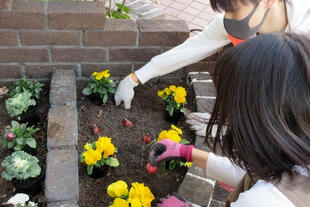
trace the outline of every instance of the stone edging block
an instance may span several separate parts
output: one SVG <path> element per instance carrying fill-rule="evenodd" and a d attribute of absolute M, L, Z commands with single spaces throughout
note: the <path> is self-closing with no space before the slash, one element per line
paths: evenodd
<path fill-rule="evenodd" d="M 78 153 L 76 148 L 78 137 L 78 118 L 76 102 L 76 80 L 75 73 L 71 70 L 58 70 L 53 72 L 50 89 L 50 107 L 48 115 L 47 144 L 48 151 L 46 163 L 45 194 L 48 207 L 78 207 L 79 191 L 78 160 Z"/>

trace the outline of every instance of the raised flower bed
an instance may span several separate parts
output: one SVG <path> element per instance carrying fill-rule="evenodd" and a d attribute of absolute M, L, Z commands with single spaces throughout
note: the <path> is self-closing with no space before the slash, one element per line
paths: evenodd
<path fill-rule="evenodd" d="M 187 167 L 176 166 L 174 170 L 167 170 L 163 173 L 149 174 L 146 168 L 148 161 L 148 155 L 149 145 L 147 144 L 145 135 L 149 134 L 152 141 L 158 138 L 161 131 L 171 127 L 171 123 L 164 120 L 165 106 L 158 95 L 158 91 L 172 84 L 176 84 L 185 87 L 188 92 L 187 101 L 188 103 L 187 108 L 194 111 L 193 91 L 182 82 L 163 82 L 149 83 L 135 89 L 136 94 L 129 111 L 115 105 L 113 99 L 109 99 L 106 104 L 99 106 L 92 104 L 89 98 L 81 93 L 88 83 L 80 82 L 78 88 L 79 136 L 78 153 L 85 151 L 84 144 L 96 141 L 100 137 L 105 136 L 110 137 L 118 152 L 116 155 L 120 165 L 117 167 L 109 169 L 105 177 L 98 179 L 91 178 L 87 174 L 85 163 L 79 163 L 79 205 L 84 207 L 105 206 L 111 205 L 113 201 L 107 194 L 108 185 L 123 179 L 130 187 L 132 183 L 142 183 L 149 188 L 155 198 L 152 202 L 152 207 L 161 198 L 177 191 L 180 184 L 183 180 L 184 176 L 187 171 Z M 182 138 L 186 138 L 193 143 L 195 137 L 187 127 L 184 116 L 178 123 L 177 127 L 183 130 Z M 92 128 L 95 123 L 100 129 L 99 134 L 94 134 Z M 129 125 L 125 119 L 131 122 Z"/>
<path fill-rule="evenodd" d="M 40 89 L 34 90 L 29 102 L 35 101 L 35 105 L 25 107 L 25 105 L 15 105 L 8 110 L 8 105 L 9 101 L 6 101 L 11 97 L 16 97 L 23 92 L 20 86 L 25 86 L 27 89 L 28 80 L 22 79 L 21 78 L 18 87 L 11 87 L 8 94 L 2 94 L 0 97 L 0 132 L 1 136 L 0 157 L 0 163 L 2 163 L 7 156 L 7 162 L 0 169 L 1 173 L 7 173 L 0 177 L 0 204 L 6 202 L 19 191 L 28 191 L 28 189 L 24 190 L 23 179 L 20 177 L 16 178 L 13 174 L 18 172 L 13 172 L 10 168 L 9 160 L 15 160 L 13 164 L 17 167 L 16 160 L 20 160 L 18 166 L 23 167 L 30 163 L 29 160 L 35 160 L 40 167 L 40 172 L 37 176 L 38 171 L 34 173 L 29 171 L 30 180 L 34 180 L 34 177 L 38 177 L 39 181 L 36 189 L 29 190 L 30 199 L 41 206 L 45 202 L 44 189 L 44 182 L 46 152 L 46 140 L 47 114 L 49 106 L 48 98 L 49 92 L 48 84 L 45 84 L 42 91 Z M 29 123 L 34 119 L 23 120 L 29 110 L 37 112 L 36 113 L 40 122 L 33 123 Z M 10 158 L 9 156 L 15 152 L 20 152 L 19 150 L 27 151 L 28 155 L 16 155 Z M 31 154 L 35 157 L 29 157 L 27 162 L 26 157 Z M 26 176 L 24 180 L 29 181 L 27 174 Z M 18 102 L 14 99 L 13 103 Z M 13 168 L 16 170 L 19 168 L 15 167 Z M 38 82 L 34 84 L 39 84 Z M 33 190 L 36 192 L 31 192 Z"/>

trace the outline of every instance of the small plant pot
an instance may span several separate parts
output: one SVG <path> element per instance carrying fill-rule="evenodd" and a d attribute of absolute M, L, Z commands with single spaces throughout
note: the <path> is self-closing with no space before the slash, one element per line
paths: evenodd
<path fill-rule="evenodd" d="M 174 110 L 173 115 L 174 116 L 170 116 L 168 111 L 166 110 L 164 115 L 164 119 L 168 122 L 170 123 L 177 124 L 180 119 L 183 115 L 183 113 L 182 112 L 178 110 Z"/>
<path fill-rule="evenodd" d="M 32 148 L 27 145 L 24 145 L 23 149 L 21 150 L 31 155 L 36 156 L 37 155 L 37 151 L 36 148 Z"/>
<path fill-rule="evenodd" d="M 42 121 L 41 117 L 39 113 L 32 111 L 30 111 L 21 115 L 20 120 L 19 122 L 22 123 L 28 123 L 27 126 L 34 126 L 38 125 Z"/>
<path fill-rule="evenodd" d="M 88 96 L 92 103 L 96 105 L 101 106 L 103 103 L 102 99 L 99 94 L 92 94 Z"/>
<path fill-rule="evenodd" d="M 26 180 L 22 180 L 24 181 L 13 179 L 12 182 L 16 190 L 16 192 L 20 193 L 24 193 L 29 195 L 34 196 L 38 195 L 42 190 L 42 186 L 41 184 L 43 180 L 44 175 L 41 171 L 41 173 L 38 177 L 34 178 L 29 178 Z"/>
<path fill-rule="evenodd" d="M 105 165 L 101 167 L 97 167 L 95 166 L 93 167 L 93 171 L 91 175 L 87 175 L 94 179 L 98 179 L 103 177 L 106 176 L 107 173 L 109 169 L 109 166 Z"/>

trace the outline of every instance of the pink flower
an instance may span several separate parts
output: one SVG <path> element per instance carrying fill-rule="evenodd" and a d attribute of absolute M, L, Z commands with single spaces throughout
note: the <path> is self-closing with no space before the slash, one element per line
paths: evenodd
<path fill-rule="evenodd" d="M 12 132 L 8 132 L 10 133 L 7 133 L 7 137 L 8 141 L 10 141 L 14 139 L 15 137 L 13 133 Z"/>

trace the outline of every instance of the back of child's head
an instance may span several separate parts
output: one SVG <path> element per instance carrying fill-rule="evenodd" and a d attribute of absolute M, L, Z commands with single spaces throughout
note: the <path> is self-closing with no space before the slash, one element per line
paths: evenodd
<path fill-rule="evenodd" d="M 262 34 L 224 52 L 216 67 L 217 87 L 217 98 L 207 130 L 207 137 L 206 142 L 215 149 L 219 145 L 223 154 L 229 157 L 237 164 L 247 170 L 249 174 L 267 180 L 281 179 L 282 172 L 293 172 L 294 165 L 300 165 L 309 171 L 310 161 L 310 39 L 305 36 L 290 33 Z M 218 133 L 214 140 L 210 138 L 213 125 L 218 125 Z M 222 139 L 220 133 L 224 133 Z M 227 128 L 226 132 L 222 129 Z"/>

